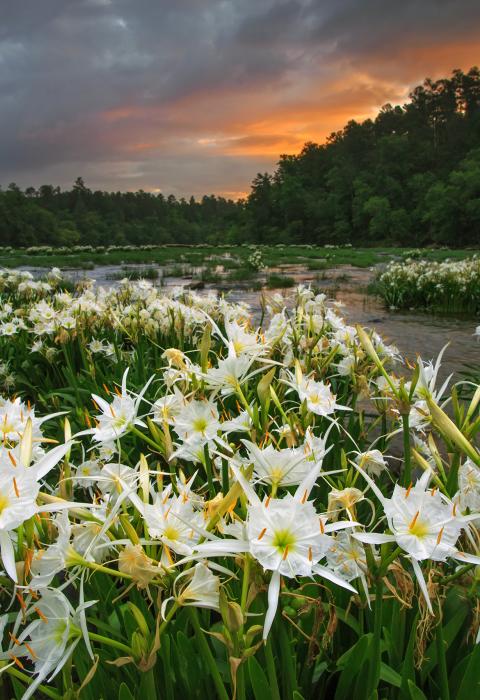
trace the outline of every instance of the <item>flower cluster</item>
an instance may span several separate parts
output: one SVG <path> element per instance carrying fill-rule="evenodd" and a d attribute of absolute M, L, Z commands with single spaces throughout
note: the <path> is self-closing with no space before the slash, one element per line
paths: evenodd
<path fill-rule="evenodd" d="M 278 295 L 269 299 L 264 327 L 257 329 L 245 306 L 177 290 L 167 297 L 146 282 L 121 284 L 116 290 L 85 289 L 71 295 L 54 286 L 40 295 L 26 295 L 6 279 L 0 344 L 25 398 L 4 396 L 0 401 L 0 550 L 3 568 L 2 594 L 7 611 L 3 618 L 3 670 L 27 684 L 25 698 L 69 673 L 69 683 L 89 682 L 88 660 L 97 654 L 115 665 L 130 664 L 148 674 L 157 662 L 193 631 L 219 697 L 245 691 L 244 667 L 255 670 L 251 658 L 265 652 L 271 672 L 276 667 L 271 638 L 289 639 L 284 624 L 318 661 L 325 650 L 317 636 L 336 634 L 323 612 L 331 609 L 355 631 L 366 618 L 374 620 L 371 647 L 378 668 L 382 662 L 382 601 L 387 590 L 402 616 L 406 601 L 425 619 L 440 617 L 443 595 L 465 576 L 465 589 L 475 596 L 480 516 L 480 453 L 475 445 L 480 393 L 451 417 L 445 411 L 449 380 L 440 381 L 441 364 L 419 360 L 412 370 L 378 334 L 347 323 L 336 305 L 305 287 L 298 287 L 287 301 Z M 184 688 L 169 680 L 172 697 Z M 288 614 L 300 599 L 302 615 Z M 379 677 L 371 672 L 370 689 L 378 687 Z M 396 584 L 410 581 L 408 596 Z"/>
<path fill-rule="evenodd" d="M 423 308 L 433 310 L 452 311 L 466 311 L 477 313 L 480 309 L 480 259 L 474 255 L 469 259 L 458 261 L 447 260 L 442 262 L 408 259 L 403 263 L 391 262 L 378 279 L 378 290 L 387 305 L 392 308 L 412 309 Z"/>

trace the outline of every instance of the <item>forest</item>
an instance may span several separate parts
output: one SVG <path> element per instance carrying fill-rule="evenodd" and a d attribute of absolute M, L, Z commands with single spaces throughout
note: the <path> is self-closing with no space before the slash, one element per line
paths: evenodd
<path fill-rule="evenodd" d="M 188 243 L 287 243 L 419 246 L 428 245 L 467 246 L 480 241 L 480 70 L 474 66 L 467 72 L 455 69 L 450 77 L 434 81 L 427 79 L 410 93 L 408 102 L 403 105 L 384 104 L 375 118 L 359 122 L 352 120 L 341 130 L 331 134 L 324 144 L 306 143 L 299 155 L 281 155 L 274 174 L 260 173 L 254 178 L 248 198 L 236 201 L 213 195 L 187 199 L 147 192 L 108 192 L 90 189 L 80 176 L 69 191 L 49 184 L 22 190 L 14 182 L 0 192 L 0 245 L 19 247 L 34 245 L 59 246 L 81 244 L 102 245 Z"/>

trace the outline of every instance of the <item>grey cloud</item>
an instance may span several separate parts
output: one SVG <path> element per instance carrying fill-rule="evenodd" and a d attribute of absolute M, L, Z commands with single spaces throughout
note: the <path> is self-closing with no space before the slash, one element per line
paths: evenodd
<path fill-rule="evenodd" d="M 331 85 L 362 65 L 369 75 L 397 81 L 394 94 L 398 94 L 398 84 L 410 78 L 395 62 L 395 53 L 404 42 L 416 40 L 429 45 L 445 38 L 457 39 L 470 32 L 480 18 L 480 4 L 471 0 L 432 0 L 393 2 L 387 0 L 74 0 L 3 0 L 0 34 L 0 184 L 16 179 L 21 185 L 38 184 L 46 177 L 56 177 L 55 182 L 66 186 L 78 174 L 93 178 L 92 187 L 170 187 L 177 193 L 246 189 L 256 171 L 273 167 L 274 158 L 258 155 L 229 155 L 221 150 L 222 139 L 237 138 L 237 144 L 275 143 L 276 134 L 249 133 L 249 125 L 269 121 L 306 101 L 330 108 L 336 93 Z M 210 153 L 198 143 L 206 137 L 219 140 Z M 366 84 L 365 95 L 376 92 Z"/>

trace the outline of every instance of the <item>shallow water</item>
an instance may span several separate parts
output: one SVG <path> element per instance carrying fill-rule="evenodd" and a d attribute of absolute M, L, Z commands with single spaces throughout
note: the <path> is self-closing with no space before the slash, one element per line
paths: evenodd
<path fill-rule="evenodd" d="M 457 381 L 466 365 L 476 365 L 480 370 L 480 343 L 473 334 L 479 319 L 436 316 L 421 312 L 408 312 L 392 311 L 385 308 L 380 300 L 366 293 L 366 288 L 377 270 L 342 266 L 324 271 L 311 271 L 300 265 L 284 265 L 267 271 L 293 277 L 297 283 L 310 284 L 333 299 L 344 303 L 343 313 L 350 323 L 358 323 L 374 329 L 389 342 L 395 344 L 403 355 L 413 361 L 418 354 L 425 360 L 435 359 L 445 345 L 449 343 L 445 351 L 441 377 L 453 372 Z M 225 280 L 218 284 L 206 283 L 199 293 L 208 293 L 213 289 L 223 292 L 231 302 L 248 302 L 256 320 L 260 319 L 260 291 L 251 291 L 251 282 L 232 283 Z M 128 269 L 139 270 L 139 265 L 125 266 L 99 266 L 92 270 L 67 270 L 68 277 L 76 281 L 89 277 L 94 278 L 99 286 L 115 286 L 120 282 L 110 279 Z M 192 284 L 202 268 L 189 268 L 194 276 L 182 277 L 163 277 L 164 270 L 159 266 L 153 265 L 159 271 L 159 279 L 152 282 L 167 289 L 175 286 Z M 45 268 L 26 268 L 36 277 L 45 274 Z M 267 273 L 258 273 L 257 282 L 265 282 Z M 281 290 L 267 290 L 267 295 Z M 140 269 L 146 269 L 149 265 L 142 265 Z"/>

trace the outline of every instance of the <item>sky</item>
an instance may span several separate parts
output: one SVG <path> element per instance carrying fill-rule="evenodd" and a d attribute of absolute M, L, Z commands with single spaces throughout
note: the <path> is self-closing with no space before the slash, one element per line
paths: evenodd
<path fill-rule="evenodd" d="M 361 120 L 374 115 L 384 103 L 404 104 L 412 87 L 428 76 L 433 79 L 449 75 L 452 69 L 480 65 L 480 0 L 0 0 L 0 185 L 38 186 L 46 182 L 68 188 L 79 175 L 91 189 L 145 190 L 180 196 L 218 194 L 236 199 L 245 195 L 257 172 L 273 171 L 281 153 L 297 154 L 306 141 L 323 142 L 331 132 L 342 128 L 350 118 Z"/>

